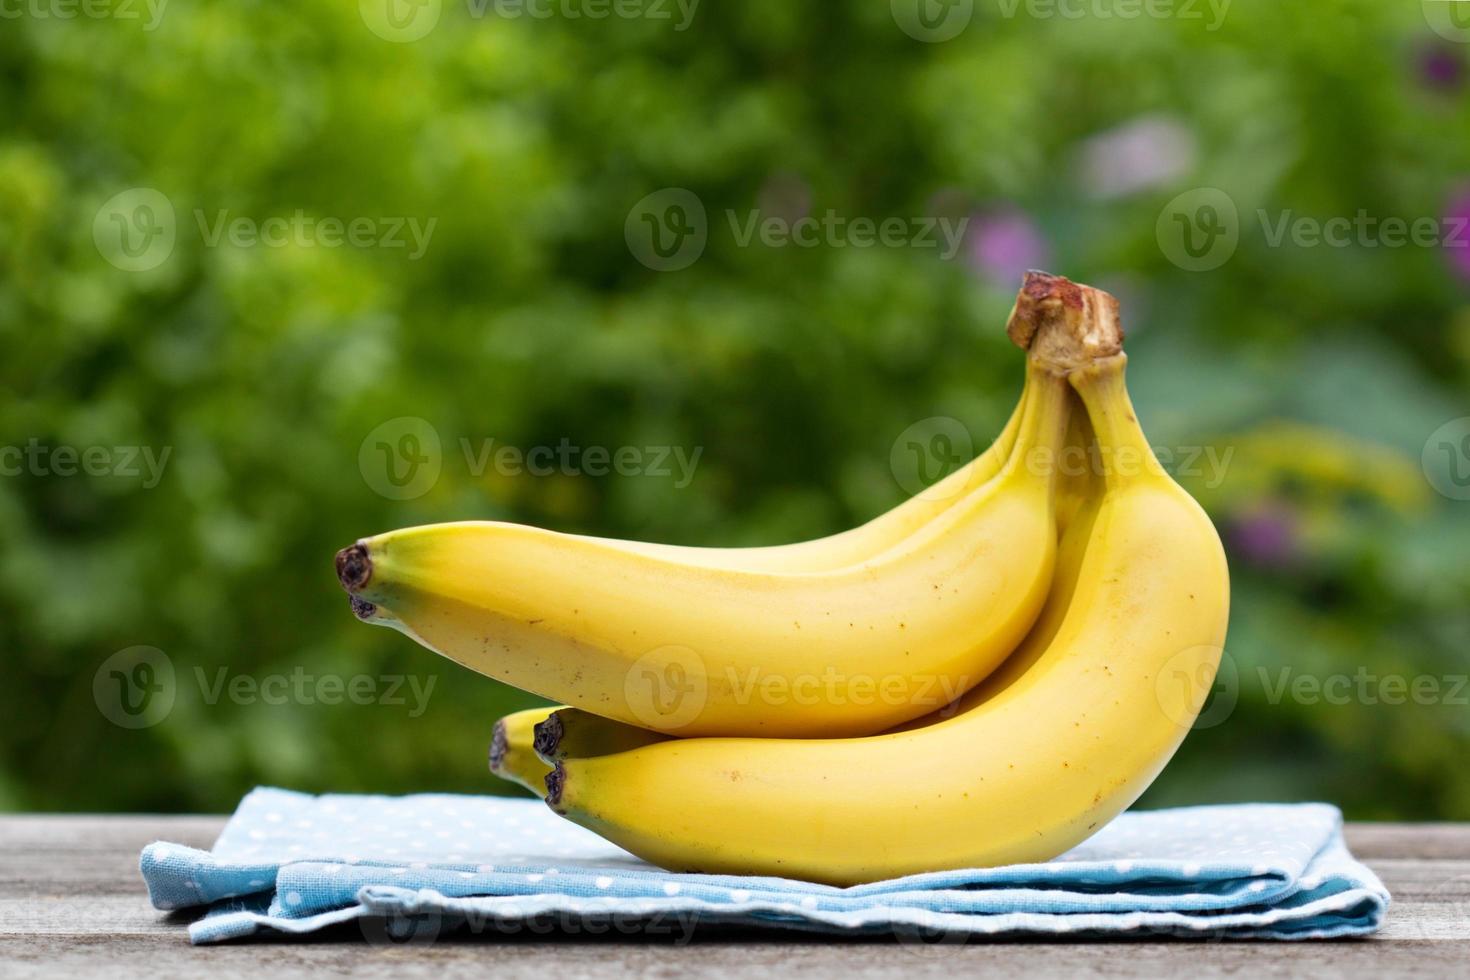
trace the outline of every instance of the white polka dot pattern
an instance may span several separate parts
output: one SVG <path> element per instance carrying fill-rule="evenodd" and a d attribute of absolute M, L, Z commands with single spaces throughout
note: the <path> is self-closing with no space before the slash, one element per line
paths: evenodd
<path fill-rule="evenodd" d="M 660 872 L 533 801 L 440 795 L 317 797 L 275 789 L 258 789 L 245 798 L 211 852 L 161 842 L 145 848 L 140 864 L 156 909 L 207 908 L 189 930 L 194 943 L 219 941 L 267 930 L 300 934 L 359 916 L 434 915 L 461 928 L 528 921 L 540 916 L 627 915 L 640 922 L 673 915 L 690 924 L 706 917 L 755 925 L 778 918 L 783 927 L 830 933 L 968 933 L 1038 935 L 1084 931 L 1268 938 L 1330 937 L 1371 933 L 1381 922 L 1389 897 L 1378 879 L 1345 850 L 1337 809 L 1323 804 L 1266 804 L 1189 808 L 1124 814 L 1075 849 L 1045 864 L 935 873 L 846 889 L 779 879 Z"/>

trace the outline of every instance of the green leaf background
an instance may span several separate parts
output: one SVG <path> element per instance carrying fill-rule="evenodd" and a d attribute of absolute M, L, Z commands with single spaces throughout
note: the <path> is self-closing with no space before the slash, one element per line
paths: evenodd
<path fill-rule="evenodd" d="M 380 39 L 349 2 L 173 2 L 157 21 L 21 16 L 0 29 L 0 446 L 146 446 L 172 453 L 155 488 L 128 477 L 23 472 L 0 478 L 0 644 L 12 682 L 0 686 L 0 803 L 10 809 L 222 811 L 258 782 L 310 790 L 514 792 L 484 771 L 492 720 L 536 700 L 438 659 L 397 634 L 355 623 L 331 571 L 333 551 L 362 535 L 416 523 L 483 516 L 612 535 L 704 544 L 771 543 L 825 534 L 867 519 L 903 498 L 888 461 L 895 437 L 919 418 L 953 416 L 984 446 L 1020 390 L 1020 358 L 1001 330 L 1016 284 L 919 248 L 741 248 L 724 218 L 795 196 L 816 212 L 875 218 L 1013 210 L 1035 226 L 1052 270 L 1117 291 L 1126 306 L 1135 399 L 1155 442 L 1233 452 L 1222 480 L 1188 480 L 1230 541 L 1235 593 L 1229 652 L 1238 680 L 1221 723 L 1196 731 L 1144 801 L 1152 805 L 1246 799 L 1330 799 L 1358 818 L 1462 818 L 1470 812 L 1470 691 L 1429 704 L 1319 703 L 1270 696 L 1280 674 L 1457 677 L 1470 671 L 1470 504 L 1435 492 L 1420 465 L 1427 439 L 1447 421 L 1470 414 L 1470 306 L 1462 265 L 1444 248 L 1272 247 L 1257 215 L 1440 217 L 1470 179 L 1466 46 L 1437 36 L 1416 3 L 1236 1 L 1224 20 L 1036 17 L 984 0 L 959 38 L 925 45 L 902 33 L 886 3 L 704 0 L 685 31 L 653 19 L 471 16 L 476 7 L 446 1 L 436 29 L 412 44 Z M 438 222 L 422 259 L 395 248 L 208 245 L 195 214 L 415 219 Z M 460 448 L 489 439 L 507 446 L 673 446 L 702 451 L 694 477 L 474 474 Z M 1169 119 L 1196 151 L 1163 183 L 1107 198 L 1087 190 L 1087 141 L 1139 119 Z M 221 668 L 229 677 L 403 675 L 434 685 L 428 705 L 268 703 L 205 696 Z M 691 189 L 710 212 L 709 247 L 688 270 L 655 273 L 630 254 L 623 227 L 633 203 L 666 186 Z M 1197 186 L 1224 189 L 1240 209 L 1240 248 L 1220 269 L 1188 273 L 1164 256 L 1154 226 L 1169 200 Z M 133 186 L 160 191 L 177 213 L 177 245 L 156 269 L 128 273 L 103 260 L 92 231 L 103 202 Z M 377 494 L 359 469 L 358 450 L 374 428 L 401 415 L 425 419 L 443 439 L 442 473 L 428 494 L 401 502 Z M 176 704 L 158 725 L 127 731 L 98 711 L 93 677 L 113 652 L 141 644 L 164 650 L 175 668 Z"/>

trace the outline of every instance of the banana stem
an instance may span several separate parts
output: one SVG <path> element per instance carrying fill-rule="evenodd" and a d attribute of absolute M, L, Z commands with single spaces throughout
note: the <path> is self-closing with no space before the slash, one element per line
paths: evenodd
<path fill-rule="evenodd" d="M 1104 291 L 1044 272 L 1028 271 L 1006 327 L 1010 338 L 1036 362 L 1067 378 L 1084 402 L 1095 437 L 1093 474 L 1101 474 L 1108 489 L 1113 489 L 1139 477 L 1165 475 L 1138 423 L 1126 387 L 1123 336 L 1117 299 Z"/>
<path fill-rule="evenodd" d="M 1060 457 L 1064 448 L 1072 410 L 1073 397 L 1063 373 L 1057 371 L 1047 362 L 1034 356 L 1028 356 L 1024 406 L 1025 410 L 1012 448 L 1002 471 L 1002 478 L 1021 481 L 1038 480 L 1045 482 L 1049 507 L 1056 495 Z"/>
<path fill-rule="evenodd" d="M 1075 370 L 1068 378 L 1085 405 L 1096 436 L 1097 459 L 1095 464 L 1109 490 L 1117 489 L 1141 478 L 1168 477 L 1157 459 L 1139 423 L 1126 386 L 1126 355 L 1120 353 Z"/>

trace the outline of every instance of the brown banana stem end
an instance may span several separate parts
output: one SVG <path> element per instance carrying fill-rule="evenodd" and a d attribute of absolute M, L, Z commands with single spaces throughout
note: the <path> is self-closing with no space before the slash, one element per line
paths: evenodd
<path fill-rule="evenodd" d="M 533 750 L 539 757 L 548 762 L 555 761 L 566 728 L 559 716 L 560 712 L 554 712 L 534 726 Z"/>
<path fill-rule="evenodd" d="M 1007 324 L 1007 333 L 1016 344 L 1046 366 L 1060 373 L 1067 373 L 1098 360 L 1119 354 L 1124 347 L 1118 300 L 1107 292 L 1071 281 L 1064 277 L 1038 271 L 1030 271 L 1026 275 Z"/>
<path fill-rule="evenodd" d="M 561 802 L 566 776 L 564 765 L 559 760 L 545 778 L 546 793 L 545 802 L 558 812 L 563 812 L 559 808 Z"/>
<path fill-rule="evenodd" d="M 371 579 L 373 570 L 372 561 L 367 547 L 360 542 L 341 550 L 335 555 L 335 566 L 337 575 L 342 586 L 350 593 L 354 593 L 367 586 Z"/>

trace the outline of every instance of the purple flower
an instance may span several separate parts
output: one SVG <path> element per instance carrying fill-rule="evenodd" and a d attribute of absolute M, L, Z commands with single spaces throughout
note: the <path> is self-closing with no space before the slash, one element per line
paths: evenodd
<path fill-rule="evenodd" d="M 1249 563 L 1270 568 L 1278 568 L 1289 564 L 1298 553 L 1295 515 L 1287 508 L 1278 504 L 1268 504 L 1256 508 L 1233 521 L 1230 537 L 1236 552 Z"/>
<path fill-rule="evenodd" d="M 1163 116 L 1144 116 L 1089 138 L 1081 145 L 1081 180 L 1089 195 L 1098 199 L 1109 199 L 1171 184 L 1193 169 L 1196 156 L 1196 141 L 1187 127 L 1179 121 Z"/>
<path fill-rule="evenodd" d="M 1049 263 L 1050 249 L 1039 227 L 1023 211 L 1010 207 L 976 215 L 972 221 L 969 234 L 969 258 L 972 269 L 1001 287 L 1015 287 L 1027 270 L 1046 267 Z"/>
<path fill-rule="evenodd" d="M 1451 264 L 1463 278 L 1470 280 L 1470 245 L 1463 234 L 1446 234 L 1444 241 L 1444 247 Z M 1458 191 L 1452 198 L 1447 209 L 1446 218 L 1446 230 L 1462 229 L 1470 225 L 1470 186 Z"/>
<path fill-rule="evenodd" d="M 1464 60 L 1459 49 L 1448 44 L 1435 44 L 1422 49 L 1419 55 L 1418 68 L 1421 82 L 1427 88 L 1443 92 L 1455 92 L 1461 88 L 1464 80 L 1465 70 Z"/>

